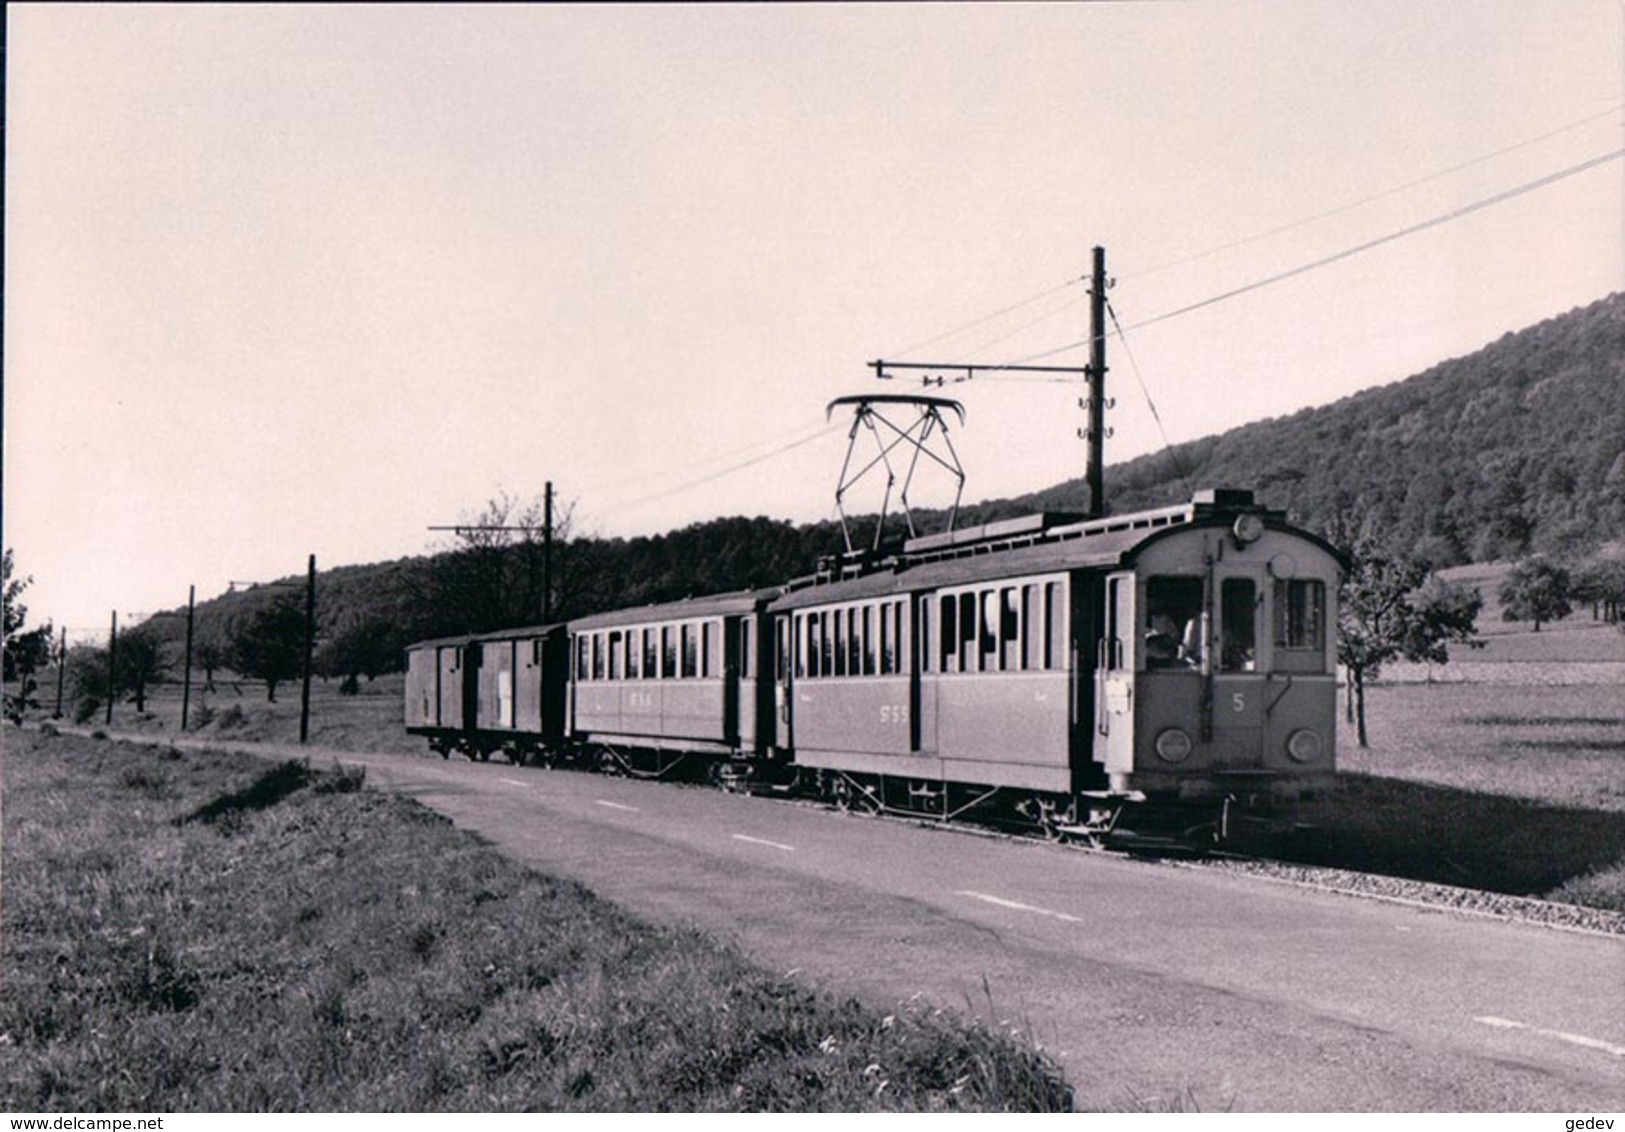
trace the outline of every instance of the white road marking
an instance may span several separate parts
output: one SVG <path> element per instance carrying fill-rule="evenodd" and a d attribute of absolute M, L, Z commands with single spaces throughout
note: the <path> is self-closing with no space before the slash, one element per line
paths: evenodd
<path fill-rule="evenodd" d="M 508 778 L 499 778 L 499 782 L 515 786 L 525 786 L 528 784 L 522 781 Z"/>
<path fill-rule="evenodd" d="M 781 843 L 740 834 L 732 834 L 733 839 L 745 842 L 774 848 L 788 852 L 795 851 L 793 846 Z"/>
<path fill-rule="evenodd" d="M 1537 1027 L 1522 1022 L 1491 1016 L 1475 1016 L 1474 1021 L 1497 1028 L 1527 1030 L 1533 1033 L 1552 1038 L 1587 1048 L 1596 1049 L 1620 1057 L 1625 1057 L 1625 1047 L 1587 1036 Z"/>
<path fill-rule="evenodd" d="M 608 808 L 634 813 L 641 812 L 638 807 L 627 805 L 605 800 L 595 800 L 596 804 Z"/>
<path fill-rule="evenodd" d="M 1068 914 L 972 891 L 962 891 L 957 894 L 1009 909 L 1024 911 L 1053 918 L 1070 923 L 1084 923 L 1082 918 Z"/>

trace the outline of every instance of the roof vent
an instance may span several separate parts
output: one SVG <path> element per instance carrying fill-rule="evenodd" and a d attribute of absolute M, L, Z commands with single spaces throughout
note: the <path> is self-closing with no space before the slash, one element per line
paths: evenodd
<path fill-rule="evenodd" d="M 1191 501 L 1195 505 L 1224 510 L 1252 508 L 1256 506 L 1253 492 L 1249 489 L 1219 488 L 1208 488 L 1194 492 Z"/>

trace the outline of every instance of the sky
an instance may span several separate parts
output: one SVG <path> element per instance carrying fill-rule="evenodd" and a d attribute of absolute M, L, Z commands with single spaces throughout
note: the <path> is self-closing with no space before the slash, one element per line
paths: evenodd
<path fill-rule="evenodd" d="M 7 6 L 3 537 L 29 587 L 29 624 L 51 619 L 78 640 L 197 596 L 321 568 L 429 552 L 497 495 L 535 499 L 550 480 L 580 534 L 645 535 L 728 514 L 831 518 L 850 416 L 826 421 L 825 404 L 842 395 L 925 391 L 872 377 L 870 360 L 1084 365 L 1091 248 L 1104 246 L 1121 335 L 1108 343 L 1109 462 L 1393 382 L 1625 286 L 1625 1 L 1185 3 L 858 5 L 11 5 Z M 950 436 L 967 472 L 966 500 L 1004 497 L 1084 474 L 1076 382 L 987 375 L 940 390 L 966 407 Z M 916 503 L 946 504 L 953 485 L 939 474 L 915 484 Z M 848 495 L 857 511 L 879 505 L 878 480 Z"/>

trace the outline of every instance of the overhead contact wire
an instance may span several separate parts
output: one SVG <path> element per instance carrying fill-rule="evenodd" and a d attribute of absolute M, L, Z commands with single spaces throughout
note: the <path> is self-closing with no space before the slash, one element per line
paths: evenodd
<path fill-rule="evenodd" d="M 830 425 L 809 436 L 800 439 L 753 458 L 651 495 L 625 503 L 604 508 L 608 512 L 621 511 L 661 500 L 691 489 L 720 479 L 773 458 L 822 438 L 841 429 L 843 425 Z"/>
<path fill-rule="evenodd" d="M 898 356 L 905 355 L 955 336 L 1040 301 L 1069 287 L 1085 281 L 1086 277 L 1081 276 L 1071 279 L 945 332 L 895 351 Z"/>
<path fill-rule="evenodd" d="M 1625 156 L 1625 148 L 1594 158 L 1432 218 L 1308 263 L 1135 324 L 1131 329 L 1137 329 L 1155 324 L 1297 276 L 1507 201 Z"/>
<path fill-rule="evenodd" d="M 1176 450 L 1169 438 L 1164 424 L 1113 307 L 1108 298 L 1106 305 L 1106 310 L 1132 370 L 1141 389 L 1170 459 L 1188 498 L 1192 493 L 1190 482 Z"/>
<path fill-rule="evenodd" d="M 1418 223 L 1315 260 L 1153 317 L 1132 325 L 1128 329 L 1135 330 L 1154 325 L 1284 281 L 1521 196 L 1625 156 L 1625 149 L 1619 149 L 1590 159 Z M 1031 355 L 1014 364 L 1034 361 L 1069 351 L 1088 344 L 1090 339 L 1084 338 L 1053 349 Z"/>
<path fill-rule="evenodd" d="M 1292 221 L 1277 227 L 1140 271 L 1123 276 L 1124 280 L 1141 278 L 1241 247 L 1340 214 L 1486 162 L 1618 113 L 1625 108 L 1623 103 L 1602 112 L 1574 121 L 1550 131 L 1503 148 L 1345 203 L 1324 211 Z"/>

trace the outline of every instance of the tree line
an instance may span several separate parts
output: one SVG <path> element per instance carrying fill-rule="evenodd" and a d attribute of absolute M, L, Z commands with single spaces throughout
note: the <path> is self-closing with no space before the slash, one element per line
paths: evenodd
<path fill-rule="evenodd" d="M 403 668 L 405 647 L 412 639 L 468 634 L 541 622 L 543 599 L 536 562 L 537 544 L 522 525 L 496 521 L 514 518 L 514 500 L 496 500 L 482 514 L 483 524 L 459 534 L 460 547 L 434 558 L 398 563 L 390 604 L 404 620 L 390 622 L 353 604 L 362 593 L 377 598 L 378 571 L 339 570 L 319 586 L 333 593 L 327 631 L 314 655 L 317 676 L 342 679 L 341 691 L 357 691 L 360 681 Z M 1451 644 L 1475 648 L 1484 598 L 1478 590 L 1441 577 L 1424 558 L 1393 548 L 1370 517 L 1346 507 L 1322 531 L 1349 561 L 1339 592 L 1337 656 L 1347 673 L 1347 712 L 1361 746 L 1368 745 L 1364 703 L 1367 685 L 1395 660 L 1446 664 Z M 612 560 L 603 541 L 555 539 L 548 605 L 560 620 L 605 609 L 761 586 L 794 575 L 812 549 L 827 546 L 828 530 L 809 546 L 805 529 L 761 518 L 716 520 L 663 538 L 616 541 L 619 571 L 604 568 Z M 304 612 L 297 598 L 268 585 L 239 595 L 227 614 L 199 620 L 213 628 L 194 642 L 193 664 L 203 674 L 202 691 L 215 691 L 221 672 L 261 682 L 273 703 L 278 685 L 299 677 L 304 657 Z M 141 713 L 151 686 L 172 677 L 180 661 L 177 614 L 153 618 L 119 635 L 116 649 L 78 644 L 65 657 L 72 680 L 74 717 L 83 723 L 105 708 L 107 695 L 127 697 Z M 1569 616 L 1576 601 L 1592 605 L 1594 616 L 1618 623 L 1625 600 L 1625 550 L 1613 546 L 1571 565 L 1534 555 L 1515 564 L 1496 593 L 1507 619 L 1541 624 Z M 19 600 L 30 579 L 12 579 L 12 551 L 5 551 L 5 657 L 9 715 L 38 704 L 36 674 L 53 660 L 50 625 L 25 630 L 26 608 Z"/>

